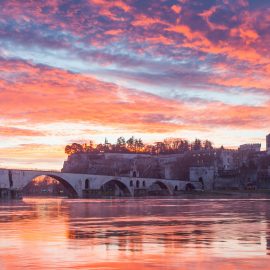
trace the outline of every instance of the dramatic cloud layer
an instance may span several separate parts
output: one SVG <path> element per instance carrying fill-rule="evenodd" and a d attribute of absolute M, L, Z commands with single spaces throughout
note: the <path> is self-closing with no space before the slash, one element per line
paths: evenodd
<path fill-rule="evenodd" d="M 156 1 L 129 0 L 123 1 L 96 0 L 82 1 L 13 1 L 1 1 L 0 20 L 0 148 L 6 149 L 0 155 L 0 165 L 6 166 L 5 157 L 7 149 L 19 149 L 18 156 L 14 155 L 8 164 L 17 164 L 18 160 L 35 155 L 36 148 L 32 146 L 33 154 L 26 145 L 38 145 L 44 149 L 58 149 L 72 140 L 94 139 L 101 142 L 105 137 L 115 139 L 119 133 L 128 136 L 134 133 L 150 141 L 169 136 L 211 138 L 216 144 L 235 145 L 244 142 L 262 141 L 270 123 L 270 55 L 269 51 L 270 37 L 270 5 L 268 1 L 240 0 L 233 1 L 225 0 L 190 1 L 186 0 Z M 47 154 L 48 166 L 54 166 L 54 154 L 48 150 Z M 23 155 L 23 148 L 28 155 Z"/>

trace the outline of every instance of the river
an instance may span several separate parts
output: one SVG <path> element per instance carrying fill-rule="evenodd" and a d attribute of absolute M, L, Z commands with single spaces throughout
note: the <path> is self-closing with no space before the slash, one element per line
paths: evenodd
<path fill-rule="evenodd" d="M 0 201 L 0 270 L 27 269 L 91 269 L 100 270 L 119 269 L 123 270 L 158 269 L 205 269 L 210 270 L 227 269 L 270 269 L 270 200 L 264 199 L 111 199 L 92 200 L 53 198 L 26 198 L 21 201 Z"/>

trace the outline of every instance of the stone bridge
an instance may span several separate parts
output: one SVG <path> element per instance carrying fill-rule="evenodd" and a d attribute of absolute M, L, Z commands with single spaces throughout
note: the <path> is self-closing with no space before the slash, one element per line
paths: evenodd
<path fill-rule="evenodd" d="M 0 188 L 4 188 L 22 190 L 34 179 L 39 176 L 49 176 L 59 181 L 66 189 L 71 197 L 83 197 L 108 196 L 129 196 L 162 195 L 173 195 L 185 190 L 201 190 L 201 183 L 194 181 L 192 182 L 188 181 L 161 179 L 130 177 L 111 176 L 103 175 L 98 175 L 67 173 L 48 171 L 30 170 L 8 169 L 0 169 Z"/>

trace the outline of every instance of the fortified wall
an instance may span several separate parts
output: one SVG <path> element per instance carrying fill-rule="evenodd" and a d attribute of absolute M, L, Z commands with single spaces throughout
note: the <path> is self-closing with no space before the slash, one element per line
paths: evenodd
<path fill-rule="evenodd" d="M 64 163 L 62 172 L 73 173 L 82 173 L 96 175 L 111 175 L 123 177 L 155 178 L 156 179 L 171 179 L 187 181 L 201 181 L 205 190 L 222 189 L 245 189 L 250 184 L 254 185 L 258 188 L 270 188 L 270 157 L 266 151 L 260 151 L 260 144 L 241 145 L 238 150 L 217 149 L 193 151 L 188 151 L 182 154 L 156 155 L 128 153 L 78 153 L 70 155 Z"/>
<path fill-rule="evenodd" d="M 165 156 L 154 156 L 146 154 L 132 154 L 110 153 L 88 154 L 90 153 L 75 153 L 77 154 L 70 155 L 64 163 L 62 172 L 75 173 L 83 173 L 101 175 L 112 175 L 125 177 L 130 176 L 130 171 L 134 170 L 135 175 L 132 176 L 147 178 L 168 179 L 180 179 L 180 175 L 177 168 L 180 163 L 183 156 L 181 154 Z"/>

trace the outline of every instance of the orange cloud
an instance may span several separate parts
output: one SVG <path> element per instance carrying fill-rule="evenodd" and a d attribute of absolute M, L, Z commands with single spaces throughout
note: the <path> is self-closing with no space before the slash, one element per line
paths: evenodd
<path fill-rule="evenodd" d="M 212 22 L 211 21 L 210 19 L 213 14 L 215 13 L 218 8 L 218 6 L 212 6 L 210 9 L 205 11 L 198 15 L 202 16 L 207 23 L 211 30 L 226 30 L 227 28 L 227 27 L 221 24 L 217 24 Z"/>
<path fill-rule="evenodd" d="M 168 38 L 165 37 L 165 36 L 159 35 L 161 36 L 149 37 L 145 38 L 145 42 L 146 41 L 152 44 L 157 44 L 172 45 L 174 44 L 174 41 L 172 39 Z"/>
<path fill-rule="evenodd" d="M 27 129 L 24 129 L 12 127 L 0 126 L 0 136 L 41 136 L 45 135 L 44 133 L 39 131 Z"/>
<path fill-rule="evenodd" d="M 160 19 L 156 18 L 152 18 L 148 16 L 146 16 L 142 14 L 136 16 L 135 17 L 131 24 L 134 26 L 141 26 L 143 27 L 158 23 L 163 23 Z"/>
<path fill-rule="evenodd" d="M 246 28 L 241 28 L 241 27 L 239 28 L 235 28 L 231 29 L 230 33 L 232 37 L 238 36 L 242 38 L 245 43 L 245 44 L 249 45 L 251 43 L 256 41 L 259 37 L 258 33 L 255 30 Z"/>
<path fill-rule="evenodd" d="M 105 34 L 114 36 L 115 34 L 117 36 L 118 35 L 124 32 L 122 31 L 124 30 L 118 29 L 114 29 L 116 30 L 110 30 L 105 32 Z"/>
<path fill-rule="evenodd" d="M 85 75 L 74 74 L 56 69 L 45 68 L 36 67 L 35 73 L 33 73 L 34 66 L 29 67 L 29 64 L 25 64 L 24 75 L 30 70 L 31 79 L 18 79 L 13 83 L 6 87 L 5 91 L 0 91 L 0 104 L 3 111 L 5 111 L 5 118 L 10 119 L 14 118 L 37 122 L 72 121 L 70 122 L 82 121 L 113 126 L 126 125 L 136 130 L 138 125 L 143 129 L 151 128 L 152 132 L 155 128 L 159 131 L 163 130 L 166 131 L 175 129 L 178 125 L 166 120 L 171 118 L 171 108 L 180 112 L 185 108 L 179 107 L 180 103 L 171 101 L 167 105 L 167 101 L 156 96 L 131 90 L 120 88 L 116 85 L 99 81 L 92 77 Z M 164 121 L 155 120 L 151 122 L 151 127 L 149 124 L 153 115 L 158 115 L 160 114 L 166 116 Z M 16 76 L 20 77 L 20 71 L 16 73 L 16 62 L 10 70 Z M 122 96 L 126 96 L 123 101 Z"/>
<path fill-rule="evenodd" d="M 230 76 L 219 77 L 221 78 L 214 78 L 210 80 L 213 82 L 213 83 L 225 86 L 232 87 L 252 88 L 256 88 L 261 89 L 267 92 L 269 92 L 270 90 L 270 80 L 268 77 L 260 78 L 252 77 L 252 74 L 249 78 L 249 76 L 239 77 L 235 77 L 228 75 Z"/>
<path fill-rule="evenodd" d="M 189 26 L 185 25 L 173 25 L 175 26 L 171 26 L 165 29 L 168 31 L 178 33 L 183 35 L 189 39 L 190 40 L 191 40 L 197 37 L 198 35 L 192 31 L 191 30 Z"/>
<path fill-rule="evenodd" d="M 116 7 L 121 9 L 125 12 L 129 12 L 131 8 L 130 7 L 128 4 L 123 1 L 119 0 L 114 1 L 98 0 L 89 0 L 89 3 L 92 4 L 96 5 L 100 7 L 99 14 L 101 14 L 110 18 L 113 20 L 118 21 L 119 19 L 111 10 L 111 8 Z"/>
<path fill-rule="evenodd" d="M 181 6 L 177 5 L 173 5 L 171 8 L 175 13 L 179 14 L 180 13 L 182 9 Z"/>

